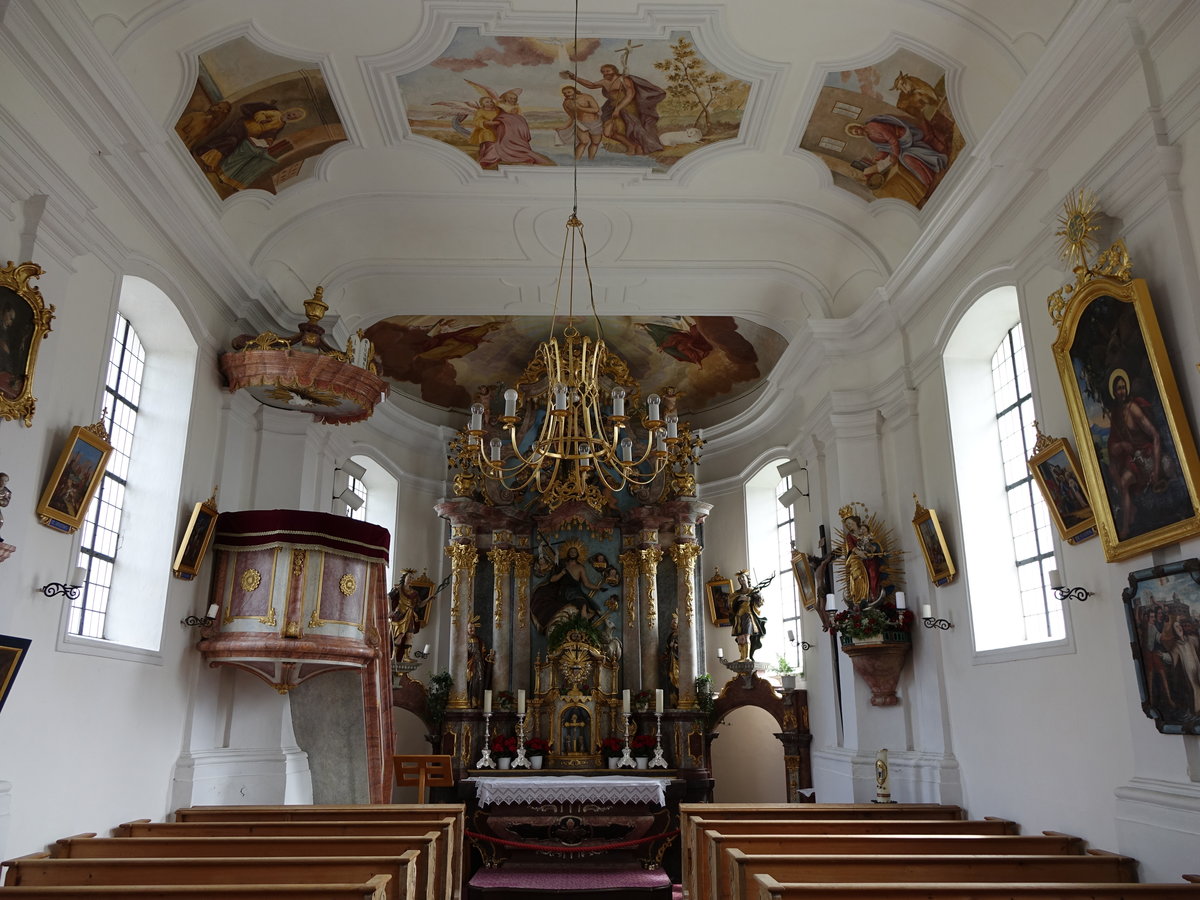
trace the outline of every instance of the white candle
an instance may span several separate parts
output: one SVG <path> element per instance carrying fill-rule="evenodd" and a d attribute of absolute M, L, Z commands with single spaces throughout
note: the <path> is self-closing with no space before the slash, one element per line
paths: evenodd
<path fill-rule="evenodd" d="M 1058 588 L 1062 587 L 1062 581 L 1058 569 L 1051 569 L 1048 574 L 1049 582 L 1051 588 Z"/>
<path fill-rule="evenodd" d="M 518 690 L 517 703 L 517 709 L 518 715 L 524 716 L 526 709 L 526 691 L 522 689 Z"/>
<path fill-rule="evenodd" d="M 895 605 L 898 610 L 904 610 L 906 606 L 905 592 L 901 591 L 897 591 L 895 594 Z"/>
<path fill-rule="evenodd" d="M 795 643 L 795 634 L 793 629 L 789 629 L 787 633 L 788 641 L 794 643 Z"/>
<path fill-rule="evenodd" d="M 483 710 L 485 714 L 490 714 L 492 711 L 492 691 L 489 689 L 484 691 L 483 704 Z"/>
<path fill-rule="evenodd" d="M 214 603 L 209 606 L 206 614 L 207 618 L 214 619 L 216 618 L 219 611 L 219 604 Z"/>
<path fill-rule="evenodd" d="M 622 691 L 622 711 L 623 715 L 630 715 L 630 691 L 626 689 Z"/>
<path fill-rule="evenodd" d="M 921 607 L 921 617 L 924 619 L 929 619 L 933 618 L 932 608 L 930 604 L 923 604 Z"/>
<path fill-rule="evenodd" d="M 426 644 L 423 648 L 422 654 L 426 656 L 428 655 L 430 649 L 430 645 Z"/>
<path fill-rule="evenodd" d="M 723 648 L 718 647 L 720 648 L 717 648 L 717 655 L 718 659 L 724 659 L 724 655 Z"/>
<path fill-rule="evenodd" d="M 836 611 L 836 596 L 832 593 L 828 593 L 826 596 L 826 600 L 825 609 L 828 611 Z"/>
<path fill-rule="evenodd" d="M 662 714 L 664 706 L 664 693 L 662 689 L 655 689 L 655 712 L 658 714 Z"/>
<path fill-rule="evenodd" d="M 73 579 L 70 585 L 76 587 L 81 586 L 86 582 L 87 578 L 86 568 L 80 567 L 75 567 L 73 571 Z"/>

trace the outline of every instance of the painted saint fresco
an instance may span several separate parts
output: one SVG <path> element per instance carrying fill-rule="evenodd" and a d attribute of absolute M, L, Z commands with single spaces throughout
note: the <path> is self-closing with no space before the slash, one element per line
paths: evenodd
<path fill-rule="evenodd" d="M 398 77 L 412 133 L 457 146 L 489 171 L 503 165 L 546 166 L 580 164 L 647 166 L 660 173 L 700 147 L 737 137 L 750 85 L 717 69 L 699 54 L 689 32 L 674 32 L 669 39 L 557 39 L 482 36 L 477 28 L 460 28 L 444 53 L 426 67 Z"/>
<path fill-rule="evenodd" d="M 308 63 L 269 53 L 241 36 L 200 54 L 198 84 L 174 128 L 221 199 L 250 188 L 277 193 L 282 186 L 313 176 L 319 155 L 346 139 L 344 129 L 320 70 Z"/>
<path fill-rule="evenodd" d="M 868 200 L 895 198 L 922 209 L 953 164 L 964 143 L 946 96 L 944 69 L 908 49 L 901 49 L 874 65 L 858 69 L 828 73 L 799 147 L 819 156 L 832 171 L 835 184 Z"/>
<path fill-rule="evenodd" d="M 522 374 L 538 343 L 550 337 L 551 320 L 547 317 L 477 316 L 395 316 L 374 324 L 364 332 L 382 359 L 381 372 L 399 391 L 434 405 L 465 413 L 475 399 L 503 404 L 502 393 Z M 749 394 L 768 376 L 787 345 L 783 337 L 770 328 L 733 316 L 606 317 L 601 320 L 604 340 L 626 363 L 645 394 L 658 391 L 664 398 L 664 412 L 677 407 L 680 413 L 695 413 Z M 594 320 L 575 322 L 579 332 L 596 337 Z"/>

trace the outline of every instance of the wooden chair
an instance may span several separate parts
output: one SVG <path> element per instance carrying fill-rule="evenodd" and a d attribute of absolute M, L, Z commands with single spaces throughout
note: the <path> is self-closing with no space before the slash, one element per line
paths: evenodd
<path fill-rule="evenodd" d="M 426 802 L 426 787 L 450 787 L 454 785 L 452 765 L 452 757 L 448 755 L 395 755 L 393 759 L 395 772 L 395 781 L 397 786 L 417 786 L 417 803 L 422 804 Z"/>

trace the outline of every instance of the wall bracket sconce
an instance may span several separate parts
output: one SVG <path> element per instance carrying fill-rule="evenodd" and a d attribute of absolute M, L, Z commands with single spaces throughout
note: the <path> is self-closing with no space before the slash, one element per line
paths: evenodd
<path fill-rule="evenodd" d="M 948 630 L 954 627 L 952 623 L 947 619 L 943 618 L 934 617 L 930 603 L 921 605 L 921 619 L 926 629 L 938 629 L 943 631 Z"/>
<path fill-rule="evenodd" d="M 76 567 L 73 571 L 72 580 L 70 584 L 59 582 L 50 582 L 40 588 L 40 592 L 49 597 L 64 595 L 71 600 L 78 599 L 82 587 L 86 582 L 86 570 L 81 567 Z"/>
<path fill-rule="evenodd" d="M 794 484 L 778 497 L 778 501 L 784 508 L 789 508 L 802 497 L 808 498 L 810 494 L 807 467 L 796 460 L 790 460 L 776 467 L 781 478 L 785 478 L 789 476 L 796 476 L 803 472 L 805 476 L 805 484 L 803 489 Z"/>
<path fill-rule="evenodd" d="M 1069 587 L 1064 586 L 1058 569 L 1054 569 L 1049 571 L 1049 584 L 1059 602 L 1071 600 L 1084 601 L 1095 594 L 1081 586 Z"/>
<path fill-rule="evenodd" d="M 209 606 L 205 616 L 199 617 L 192 615 L 187 616 L 181 619 L 181 624 L 190 627 L 210 627 L 215 623 L 219 608 L 218 604 L 213 603 Z"/>

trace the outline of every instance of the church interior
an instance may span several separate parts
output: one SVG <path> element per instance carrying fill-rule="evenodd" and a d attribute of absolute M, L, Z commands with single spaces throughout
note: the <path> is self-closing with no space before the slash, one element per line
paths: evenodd
<path fill-rule="evenodd" d="M 204 806 L 423 803 L 423 789 L 396 785 L 397 755 L 447 757 L 453 786 L 431 789 L 445 802 L 573 778 L 663 779 L 671 804 L 933 804 L 1018 822 L 1025 833 L 1060 832 L 1136 861 L 1141 882 L 1175 882 L 1200 868 L 1200 303 L 1200 5 L 1186 0 L 850 0 L 798 3 L 793 0 L 0 0 L 0 776 L 0 860 L 37 853 L 61 838 Z M 652 815 L 612 835 L 653 844 L 670 824 Z M 533 828 L 479 814 L 474 830 Z M 488 869 L 501 841 L 476 847 Z"/>

